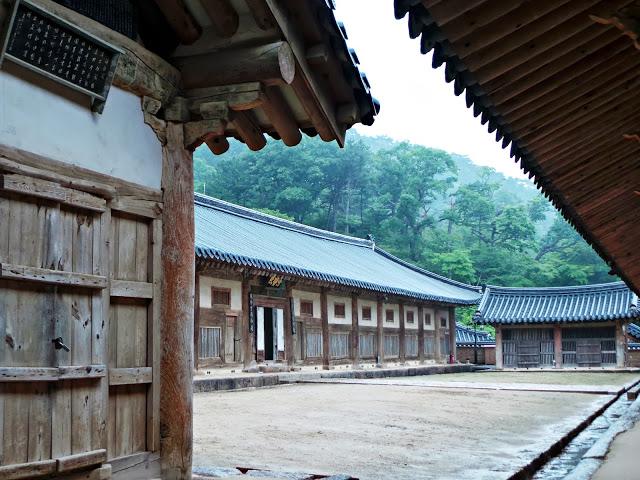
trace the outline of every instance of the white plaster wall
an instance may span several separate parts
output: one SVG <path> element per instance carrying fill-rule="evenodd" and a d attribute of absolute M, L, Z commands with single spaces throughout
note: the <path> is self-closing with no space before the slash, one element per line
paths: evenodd
<path fill-rule="evenodd" d="M 449 314 L 448 310 L 438 310 L 437 313 L 437 317 L 438 327 L 441 328 L 449 328 Z M 440 321 L 441 317 L 446 319 L 446 327 L 441 326 Z"/>
<path fill-rule="evenodd" d="M 400 325 L 399 320 L 399 304 L 391 304 L 383 303 L 383 325 L 386 327 L 395 327 L 399 328 Z M 394 311 L 394 322 L 386 322 L 386 310 L 391 309 Z"/>
<path fill-rule="evenodd" d="M 377 302 L 372 300 L 366 300 L 358 299 L 357 304 L 359 319 L 359 325 L 368 326 L 377 326 Z M 371 320 L 369 321 L 363 320 L 362 315 L 362 309 L 365 305 L 371 308 Z"/>
<path fill-rule="evenodd" d="M 239 281 L 215 278 L 201 275 L 199 278 L 200 292 L 200 304 L 201 308 L 212 308 L 211 288 L 213 287 L 229 289 L 231 290 L 231 304 L 230 308 L 234 310 L 242 310 L 242 302 L 241 298 L 242 290 L 242 283 Z"/>
<path fill-rule="evenodd" d="M 412 329 L 417 330 L 418 328 L 419 320 L 420 322 L 418 315 L 418 308 L 413 306 L 406 306 L 404 307 L 405 317 L 405 328 L 408 329 Z M 414 322 L 413 324 L 409 323 L 406 321 L 407 313 L 408 311 L 412 311 L 414 315 Z"/>
<path fill-rule="evenodd" d="M 435 330 L 435 322 L 438 320 L 435 318 L 435 314 L 434 309 L 428 308 L 424 308 L 423 310 L 423 314 L 426 318 L 427 313 L 431 315 L 431 323 L 430 325 L 424 324 L 424 329 L 427 330 Z M 424 318 L 422 320 L 424 323 Z"/>
<path fill-rule="evenodd" d="M 301 309 L 300 304 L 300 300 L 313 301 L 313 318 L 320 318 L 321 314 L 320 293 L 316 292 L 312 292 L 300 290 L 292 289 L 292 294 L 294 301 L 294 305 L 295 315 L 300 316 Z"/>
<path fill-rule="evenodd" d="M 6 60 L 0 73 L 0 143 L 109 175 L 152 188 L 160 188 L 162 160 L 161 144 L 152 129 L 144 123 L 140 98 L 115 87 L 111 88 L 103 114 L 91 113 L 88 97 L 60 86 L 31 72 L 23 72 Z"/>
<path fill-rule="evenodd" d="M 352 303 L 350 297 L 344 297 L 328 295 L 327 297 L 328 311 L 328 317 L 329 323 L 334 324 L 352 325 Z M 334 307 L 335 303 L 343 303 L 345 306 L 345 318 L 339 318 L 335 317 L 334 312 Z"/>

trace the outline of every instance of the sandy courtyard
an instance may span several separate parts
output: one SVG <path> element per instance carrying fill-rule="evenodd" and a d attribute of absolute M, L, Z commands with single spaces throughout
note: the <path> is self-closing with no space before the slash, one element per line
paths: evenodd
<path fill-rule="evenodd" d="M 195 394 L 194 399 L 194 466 L 246 467 L 325 474 L 346 473 L 364 479 L 392 478 L 397 479 L 435 478 L 440 479 L 505 479 L 612 397 L 605 395 L 571 393 L 525 392 L 427 388 L 414 385 L 373 385 L 363 384 L 303 384 L 256 390 Z M 433 380 L 431 377 L 412 377 L 412 381 Z M 581 378 L 574 383 L 587 383 Z"/>

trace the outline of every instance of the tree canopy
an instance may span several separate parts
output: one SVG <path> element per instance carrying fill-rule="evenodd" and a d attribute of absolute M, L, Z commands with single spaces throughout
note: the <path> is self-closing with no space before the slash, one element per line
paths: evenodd
<path fill-rule="evenodd" d="M 506 178 L 490 168 L 475 166 L 467 159 L 439 150 L 381 137 L 371 138 L 351 134 L 346 149 L 308 137 L 296 148 L 287 148 L 280 142 L 271 142 L 260 152 L 252 152 L 234 145 L 227 154 L 215 158 L 204 150 L 197 150 L 195 161 L 195 190 L 221 199 L 274 214 L 313 226 L 360 237 L 372 235 L 378 245 L 399 257 L 435 272 L 471 284 L 494 284 L 510 286 L 556 286 L 614 281 L 606 265 L 535 189 L 518 180 Z"/>

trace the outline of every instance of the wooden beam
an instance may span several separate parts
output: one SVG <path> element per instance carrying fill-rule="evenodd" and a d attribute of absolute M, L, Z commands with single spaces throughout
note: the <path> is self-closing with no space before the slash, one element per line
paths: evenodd
<path fill-rule="evenodd" d="M 103 276 L 64 271 L 55 270 L 3 263 L 0 266 L 0 278 L 5 279 L 32 282 L 50 285 L 55 285 L 77 287 L 93 289 L 102 289 L 107 287 L 108 283 L 107 278 Z"/>
<path fill-rule="evenodd" d="M 425 358 L 424 343 L 424 309 L 423 305 L 418 305 L 418 319 L 417 317 L 418 324 L 418 359 L 421 364 L 424 363 Z"/>
<path fill-rule="evenodd" d="M 230 38 L 237 32 L 239 24 L 239 18 L 238 14 L 231 4 L 230 0 L 207 0 L 200 3 L 211 21 L 216 32 L 221 37 L 226 38 Z"/>
<path fill-rule="evenodd" d="M 211 134 L 206 137 L 204 142 L 212 153 L 215 155 L 219 155 L 229 151 L 230 145 L 226 137 L 219 135 Z"/>
<path fill-rule="evenodd" d="M 380 367 L 384 366 L 384 319 L 383 298 L 378 296 L 376 305 L 377 311 L 377 354 L 376 365 Z"/>
<path fill-rule="evenodd" d="M 449 332 L 449 336 L 448 340 L 449 344 L 450 358 L 446 359 L 447 362 L 451 362 L 455 363 L 457 358 L 456 349 L 456 324 L 455 307 L 449 307 L 448 312 Z"/>
<path fill-rule="evenodd" d="M 105 449 L 92 450 L 94 451 L 85 452 L 57 458 L 56 460 L 57 468 L 57 472 L 62 473 L 71 471 L 94 465 L 101 464 L 107 460 L 107 453 Z"/>
<path fill-rule="evenodd" d="M 192 152 L 184 148 L 183 125 L 169 122 L 167 126 L 167 143 L 163 147 L 163 166 L 162 181 L 164 208 L 162 220 L 162 278 L 161 339 L 162 351 L 160 363 L 161 386 L 160 405 L 160 421 L 161 465 L 163 478 L 186 479 L 191 477 L 193 432 L 192 426 L 193 412 L 192 401 L 194 284 L 195 275 L 194 258 L 194 244 L 193 163 Z"/>
<path fill-rule="evenodd" d="M 182 44 L 190 45 L 196 42 L 201 36 L 202 30 L 200 26 L 193 17 L 184 4 L 183 0 L 155 0 L 155 2 L 162 12 L 168 23 L 174 31 Z M 203 5 L 207 3 L 203 1 Z"/>
<path fill-rule="evenodd" d="M 242 325 L 241 329 L 243 342 L 242 344 L 243 362 L 245 368 L 250 367 L 254 363 L 252 343 L 253 334 L 250 330 L 250 318 L 251 314 L 250 297 L 250 276 L 246 274 L 243 274 L 241 288 L 242 314 Z"/>
<path fill-rule="evenodd" d="M 224 135 L 225 132 L 226 122 L 218 119 L 208 119 L 206 120 L 194 121 L 184 124 L 184 147 L 190 150 L 193 150 L 203 143 L 206 139 L 212 135 Z"/>
<path fill-rule="evenodd" d="M 152 367 L 137 367 L 133 368 L 109 368 L 109 386 L 120 385 L 145 384 L 152 383 L 153 375 Z"/>
<path fill-rule="evenodd" d="M 9 192 L 41 198 L 92 211 L 103 212 L 106 208 L 106 201 L 102 198 L 83 192 L 62 186 L 56 183 L 49 181 L 17 174 L 4 174 L 0 176 L 0 189 Z"/>
<path fill-rule="evenodd" d="M 293 338 L 293 324 L 292 316 L 293 314 L 291 306 L 292 302 L 292 286 L 291 282 L 287 282 L 285 295 L 286 303 L 284 307 L 284 322 L 283 322 L 285 334 L 285 354 L 287 365 L 293 368 L 295 361 L 294 357 Z"/>
<path fill-rule="evenodd" d="M 252 151 L 259 151 L 266 146 L 266 140 L 259 125 L 251 113 L 243 111 L 232 111 L 230 114 L 230 118 L 236 131 L 241 138 Z"/>
<path fill-rule="evenodd" d="M 404 304 L 401 302 L 399 302 L 399 356 L 399 360 L 403 365 L 406 361 L 406 350 L 405 339 L 406 335 L 405 314 Z"/>
<path fill-rule="evenodd" d="M 294 146 L 300 143 L 302 136 L 294 115 L 290 109 L 278 87 L 276 86 L 270 86 L 265 88 L 265 101 L 262 105 L 262 108 L 286 146 Z"/>
<path fill-rule="evenodd" d="M 321 316 L 321 322 L 323 347 L 322 352 L 323 369 L 327 370 L 330 369 L 330 335 L 328 315 L 328 307 L 327 288 L 322 287 L 320 292 Z"/>
<path fill-rule="evenodd" d="M 280 41 L 269 44 L 247 47 L 200 55 L 177 60 L 181 70 L 184 88 L 190 89 L 250 82 L 262 82 L 266 84 L 290 84 L 296 75 L 296 65 L 289 43 Z"/>
<path fill-rule="evenodd" d="M 314 126 L 325 142 L 336 139 L 340 146 L 344 146 L 345 129 L 339 125 L 335 117 L 336 107 L 333 100 L 313 72 L 306 59 L 306 46 L 302 35 L 294 21 L 292 21 L 288 12 L 281 1 L 275 0 L 265 0 L 267 5 L 286 39 L 289 43 L 299 71 L 294 77 L 300 79 L 294 88 L 297 94 L 305 90 L 311 94 L 313 101 L 317 103 L 315 107 L 319 112 L 323 122 L 328 125 L 329 132 L 326 132 L 319 122 L 319 118 L 311 119 Z M 309 99 L 301 98 L 305 109 L 309 113 L 310 104 Z"/>
<path fill-rule="evenodd" d="M 358 300 L 359 296 L 354 293 L 351 296 L 351 302 L 352 310 L 351 314 L 352 318 L 351 341 L 351 350 L 352 368 L 356 369 L 360 367 L 359 337 L 359 315 Z"/>
<path fill-rule="evenodd" d="M 291 85 L 297 97 L 315 129 L 316 129 L 322 140 L 327 141 L 331 141 L 335 138 L 334 133 L 321 108 L 318 104 L 316 99 L 307 82 L 301 76 L 297 76 L 294 80 Z"/>
<path fill-rule="evenodd" d="M 200 289 L 200 274 L 196 268 L 196 272 L 194 282 L 194 339 L 193 337 L 194 345 L 194 371 L 199 370 L 200 348 L 200 308 L 201 304 Z"/>
<path fill-rule="evenodd" d="M 261 30 L 268 30 L 277 28 L 277 23 L 270 11 L 264 0 L 245 0 L 256 23 Z"/>
<path fill-rule="evenodd" d="M 106 376 L 106 365 L 83 365 L 81 366 L 47 367 L 0 367 L 0 382 L 50 382 L 74 380 L 83 380 L 95 378 L 101 378 Z"/>
<path fill-rule="evenodd" d="M 219 102 L 223 102 L 227 104 L 229 109 L 236 110 L 249 110 L 261 106 L 264 100 L 263 86 L 258 82 L 247 82 L 227 85 L 191 89 L 184 92 L 189 101 L 189 108 L 191 112 L 196 114 L 201 115 L 201 105 L 204 103 Z"/>
<path fill-rule="evenodd" d="M 26 479 L 30 479 L 47 476 L 55 473 L 57 465 L 55 458 L 50 460 L 46 460 L 17 464 L 0 466 L 0 478 L 13 480 Z"/>
<path fill-rule="evenodd" d="M 138 298 L 145 299 L 149 299 L 153 298 L 153 284 L 147 282 L 116 280 L 111 280 L 111 290 L 110 295 L 113 297 Z"/>

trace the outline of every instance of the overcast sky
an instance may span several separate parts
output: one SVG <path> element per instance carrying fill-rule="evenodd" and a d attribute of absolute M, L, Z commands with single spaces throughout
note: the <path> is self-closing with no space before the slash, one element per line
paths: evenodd
<path fill-rule="evenodd" d="M 444 66 L 435 71 L 431 66 L 431 53 L 424 55 L 420 54 L 419 39 L 410 39 L 408 35 L 407 18 L 395 20 L 393 9 L 393 0 L 337 0 L 336 17 L 345 23 L 349 45 L 355 49 L 361 63 L 360 68 L 365 71 L 372 87 L 372 93 L 381 102 L 381 111 L 372 127 L 358 125 L 355 130 L 364 135 L 386 135 L 394 139 L 403 140 L 468 156 L 475 163 L 492 167 L 506 175 L 521 178 L 526 178 L 509 156 L 509 149 L 503 150 L 495 140 L 495 134 L 489 134 L 486 126 L 467 109 L 463 95 L 456 97 L 453 92 L 453 85 L 444 81 Z"/>

